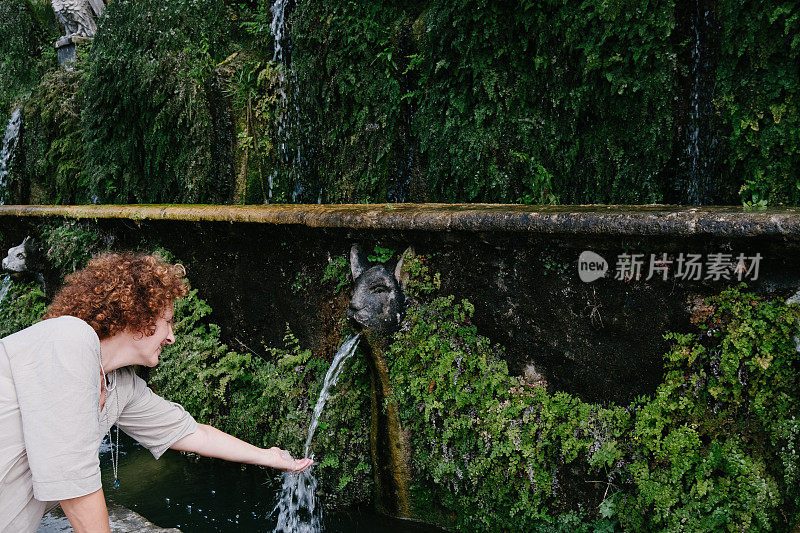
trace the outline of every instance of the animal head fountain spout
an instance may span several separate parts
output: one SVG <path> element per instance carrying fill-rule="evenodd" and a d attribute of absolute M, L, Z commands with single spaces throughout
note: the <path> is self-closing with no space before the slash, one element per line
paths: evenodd
<path fill-rule="evenodd" d="M 8 272 L 13 279 L 31 279 L 36 281 L 48 297 L 52 297 L 51 290 L 57 286 L 53 276 L 53 272 L 39 246 L 29 235 L 19 245 L 9 248 L 7 256 L 1 261 L 2 271 Z"/>
<path fill-rule="evenodd" d="M 29 265 L 29 261 L 37 255 L 33 239 L 27 236 L 20 245 L 10 248 L 6 257 L 2 259 L 2 270 L 10 273 L 13 275 L 18 275 L 30 271 Z"/>
<path fill-rule="evenodd" d="M 348 318 L 367 334 L 375 334 L 382 337 L 388 337 L 399 328 L 405 309 L 405 298 L 403 290 L 409 277 L 402 271 L 404 259 L 414 252 L 409 248 L 403 254 L 392 272 L 382 264 L 368 264 L 359 245 L 355 244 L 351 247 L 350 258 L 351 272 L 356 285 L 347 314 Z"/>
<path fill-rule="evenodd" d="M 351 246 L 350 263 L 355 286 L 347 316 L 364 333 L 372 383 L 371 392 L 372 420 L 370 434 L 371 452 L 374 469 L 377 507 L 384 513 L 401 518 L 409 518 L 413 515 L 410 491 L 411 478 L 410 473 L 411 457 L 409 445 L 401 424 L 396 403 L 386 402 L 392 395 L 387 362 L 384 354 L 391 334 L 399 329 L 405 309 L 405 290 L 409 275 L 403 271 L 404 260 L 413 256 L 411 247 L 405 251 L 392 272 L 382 264 L 368 265 L 358 244 Z"/>

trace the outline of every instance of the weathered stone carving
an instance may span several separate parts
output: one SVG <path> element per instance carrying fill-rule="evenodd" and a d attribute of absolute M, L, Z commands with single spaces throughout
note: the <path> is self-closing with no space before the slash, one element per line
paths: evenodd
<path fill-rule="evenodd" d="M 353 245 L 350 254 L 351 271 L 355 284 L 355 288 L 348 312 L 348 318 L 352 319 L 364 329 L 373 331 L 383 336 L 388 336 L 398 328 L 404 312 L 405 300 L 401 285 L 403 258 L 399 260 L 393 274 L 382 264 L 370 266 L 364 261 L 362 252 L 358 245 Z"/>
<path fill-rule="evenodd" d="M 103 13 L 105 6 L 104 0 L 52 0 L 52 6 L 57 19 L 64 27 L 66 32 L 66 37 L 70 37 L 74 35 L 89 38 L 93 37 L 97 29 L 97 20 Z"/>
<path fill-rule="evenodd" d="M 391 401 L 392 393 L 389 380 L 388 368 L 384 355 L 390 335 L 399 328 L 404 313 L 405 301 L 403 289 L 409 277 L 403 272 L 404 258 L 414 253 L 408 248 L 392 272 L 382 264 L 368 266 L 358 245 L 352 245 L 350 256 L 351 272 L 356 285 L 347 315 L 360 328 L 368 344 L 371 381 L 372 416 L 370 438 L 375 477 L 377 506 L 383 513 L 403 518 L 412 518 L 413 512 L 409 489 L 411 481 L 410 449 L 407 437 L 401 425 L 396 404 Z"/>
<path fill-rule="evenodd" d="M 33 239 L 28 235 L 20 245 L 9 248 L 7 256 L 1 262 L 2 270 L 8 272 L 13 278 L 22 278 L 29 276 L 37 281 L 40 285 L 43 291 L 48 295 L 48 290 L 52 288 L 53 284 L 46 281 L 47 265 L 43 255 Z"/>

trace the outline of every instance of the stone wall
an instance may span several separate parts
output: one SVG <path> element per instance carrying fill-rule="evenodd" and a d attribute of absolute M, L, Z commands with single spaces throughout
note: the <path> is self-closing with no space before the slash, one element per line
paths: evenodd
<path fill-rule="evenodd" d="M 756 292 L 787 297 L 800 288 L 797 266 L 800 255 L 800 215 L 794 209 L 752 213 L 735 208 L 671 209 L 665 206 L 528 208 L 519 206 L 271 206 L 244 208 L 201 206 L 149 207 L 0 207 L 0 234 L 6 248 L 19 243 L 41 220 L 55 216 L 93 218 L 102 230 L 114 236 L 116 248 L 164 246 L 185 264 L 191 283 L 214 309 L 213 321 L 222 325 L 223 339 L 235 350 L 263 353 L 263 345 L 280 346 L 287 323 L 303 344 L 318 353 L 334 353 L 352 285 L 336 293 L 332 284 L 321 282 L 322 273 L 332 259 L 346 256 L 355 241 L 370 251 L 376 246 L 400 252 L 410 245 L 428 258 L 433 271 L 441 272 L 443 293 L 475 303 L 474 322 L 482 333 L 504 346 L 511 373 L 539 373 L 551 390 L 565 390 L 587 401 L 624 403 L 639 395 L 652 392 L 661 380 L 662 358 L 668 346 L 662 334 L 689 331 L 694 315 L 703 312 L 702 299 L 738 282 L 736 272 L 725 274 L 733 279 L 705 279 L 714 253 L 751 258 L 760 253 L 758 278 L 753 271 L 741 277 Z M 603 279 L 585 283 L 578 276 L 578 257 L 588 249 L 607 260 L 609 271 Z M 643 254 L 641 278 L 614 279 L 620 254 Z M 679 255 L 698 254 L 704 268 L 699 281 L 679 279 L 676 270 Z M 667 253 L 667 274 L 659 270 L 647 281 L 651 253 L 659 260 Z"/>

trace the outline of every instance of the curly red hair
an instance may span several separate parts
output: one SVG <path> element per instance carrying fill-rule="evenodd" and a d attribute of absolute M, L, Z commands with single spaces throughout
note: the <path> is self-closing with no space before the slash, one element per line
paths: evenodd
<path fill-rule="evenodd" d="M 104 253 L 91 259 L 85 268 L 66 277 L 64 286 L 59 290 L 42 319 L 46 319 L 69 315 L 81 318 L 93 328 L 101 340 L 126 330 L 151 336 L 155 331 L 156 322 L 161 313 L 177 299 L 186 296 L 188 292 L 188 284 L 185 278 L 185 270 L 182 265 L 168 263 L 158 255 L 152 255 L 130 252 Z"/>

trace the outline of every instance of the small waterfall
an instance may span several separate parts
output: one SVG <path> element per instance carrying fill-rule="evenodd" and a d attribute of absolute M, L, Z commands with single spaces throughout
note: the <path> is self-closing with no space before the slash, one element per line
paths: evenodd
<path fill-rule="evenodd" d="M 2 308 L 2 304 L 11 284 L 11 278 L 10 274 L 6 274 L 0 283 L 0 308 Z"/>
<path fill-rule="evenodd" d="M 7 178 L 10 172 L 10 166 L 12 159 L 15 154 L 22 122 L 22 107 L 20 106 L 13 111 L 7 126 L 3 140 L 2 149 L 0 152 L 0 205 L 4 205 L 7 192 Z"/>
<path fill-rule="evenodd" d="M 274 533 L 317 533 L 322 531 L 322 509 L 316 499 L 316 490 L 317 482 L 312 473 L 313 467 L 298 474 L 284 473 L 282 490 L 273 512 L 278 514 L 278 520 Z M 320 394 L 313 413 L 304 450 L 304 456 L 308 456 L 310 449 L 310 445 L 319 422 L 319 418 L 330 395 L 330 390 L 336 383 L 345 363 L 354 353 L 358 344 L 359 336 L 354 335 L 349 337 L 343 342 L 326 374 Z"/>
<path fill-rule="evenodd" d="M 292 10 L 296 4 L 295 0 L 275 0 L 270 9 L 273 15 L 270 30 L 274 38 L 274 52 L 272 61 L 278 66 L 279 86 L 278 93 L 277 126 L 278 154 L 280 162 L 283 166 L 284 177 L 289 183 L 294 182 L 291 201 L 296 202 L 304 192 L 300 178 L 307 166 L 307 162 L 302 149 L 304 137 L 300 123 L 300 97 L 298 81 L 291 64 L 291 44 L 288 32 L 288 12 Z M 275 182 L 281 169 L 277 169 L 268 176 L 268 197 L 266 203 L 272 201 Z"/>
<path fill-rule="evenodd" d="M 712 14 L 709 6 L 702 0 L 696 0 L 692 5 L 690 36 L 692 40 L 688 115 L 684 137 L 681 169 L 683 185 L 681 193 L 683 203 L 696 205 L 709 203 L 711 194 L 713 169 L 709 164 L 713 156 L 715 142 L 712 125 L 714 84 L 710 40 L 713 29 Z"/>

